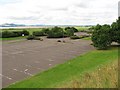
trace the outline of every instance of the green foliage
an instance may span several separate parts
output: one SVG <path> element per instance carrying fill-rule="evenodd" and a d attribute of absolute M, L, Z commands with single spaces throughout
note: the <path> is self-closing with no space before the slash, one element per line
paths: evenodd
<path fill-rule="evenodd" d="M 17 37 L 22 36 L 23 33 L 25 35 L 23 36 L 29 35 L 29 32 L 26 30 L 22 30 L 24 31 L 5 31 L 1 32 L 2 35 L 1 36 L 2 38 L 6 38 Z"/>
<path fill-rule="evenodd" d="M 35 38 L 35 36 L 33 35 L 29 35 L 27 38 L 27 40 L 34 40 Z"/>
<path fill-rule="evenodd" d="M 44 35 L 48 35 L 49 29 L 50 28 L 43 28 L 42 30 L 44 33 Z"/>
<path fill-rule="evenodd" d="M 33 34 L 35 36 L 45 36 L 45 33 L 42 31 L 34 31 Z"/>
<path fill-rule="evenodd" d="M 48 33 L 47 37 L 50 38 L 62 38 L 64 36 L 64 32 L 62 28 L 55 26 L 57 27 L 55 27 L 48 31 Z"/>
<path fill-rule="evenodd" d="M 92 38 L 91 38 L 93 42 L 93 44 L 96 48 L 101 49 L 105 49 L 109 47 L 107 46 L 110 46 L 112 42 L 118 42 L 116 43 L 120 44 L 120 16 L 117 21 L 116 19 L 116 22 L 114 22 L 110 25 L 112 26 L 108 25 L 104 24 L 106 25 L 101 25 L 97 24 L 95 28 L 94 26 L 94 32 L 93 30 Z"/>
<path fill-rule="evenodd" d="M 29 35 L 29 31 L 25 30 L 23 30 L 22 33 L 23 34 L 26 36 Z"/>
<path fill-rule="evenodd" d="M 98 25 L 96 27 L 92 35 L 92 37 L 93 45 L 98 49 L 107 49 L 108 45 L 109 47 L 111 43 L 110 30 L 110 26 L 105 24 L 105 25 L 102 26 Z"/>
<path fill-rule="evenodd" d="M 120 16 L 119 19 L 115 22 L 112 23 L 111 28 L 111 38 L 113 42 L 115 42 L 120 43 Z"/>
<path fill-rule="evenodd" d="M 66 27 L 65 30 L 70 30 L 74 32 L 78 32 L 78 30 L 74 27 Z"/>
<path fill-rule="evenodd" d="M 66 29 L 65 32 L 66 32 L 66 36 L 73 36 L 74 34 L 74 30 L 72 29 Z"/>

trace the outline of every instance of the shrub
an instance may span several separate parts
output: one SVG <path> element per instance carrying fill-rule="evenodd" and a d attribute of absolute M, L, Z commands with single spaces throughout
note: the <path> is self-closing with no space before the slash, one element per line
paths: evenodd
<path fill-rule="evenodd" d="M 43 28 L 42 30 L 44 33 L 44 35 L 48 35 L 49 29 L 47 28 Z"/>
<path fill-rule="evenodd" d="M 30 34 L 29 33 L 27 30 L 23 30 L 22 33 L 23 34 L 26 36 Z"/>
<path fill-rule="evenodd" d="M 80 37 L 75 35 L 73 36 L 71 36 L 70 39 L 80 39 Z"/>
<path fill-rule="evenodd" d="M 19 36 L 15 33 L 10 31 L 3 31 L 2 34 L 2 38 L 6 38 L 15 37 Z"/>
<path fill-rule="evenodd" d="M 74 34 L 74 30 L 72 29 L 67 29 L 66 31 L 66 35 L 69 36 L 73 36 Z"/>
<path fill-rule="evenodd" d="M 65 30 L 69 30 L 68 29 L 75 31 L 73 32 L 78 32 L 78 30 L 76 28 L 72 27 L 66 27 Z"/>
<path fill-rule="evenodd" d="M 16 38 L 17 37 L 22 36 L 23 32 L 24 31 L 13 31 L 13 32 Z"/>
<path fill-rule="evenodd" d="M 45 36 L 45 33 L 42 31 L 34 31 L 33 34 L 35 36 Z"/>
<path fill-rule="evenodd" d="M 109 47 L 111 43 L 110 30 L 110 26 L 105 24 L 105 25 L 102 26 L 98 25 L 97 26 L 92 35 L 92 39 L 94 47 L 96 47 L 98 49 L 107 49 L 108 45 Z"/>
<path fill-rule="evenodd" d="M 62 38 L 64 36 L 64 32 L 62 28 L 58 27 L 56 27 L 52 28 L 52 29 L 48 31 L 48 33 L 47 37 L 50 38 Z"/>
<path fill-rule="evenodd" d="M 2 36 L 2 38 L 4 38 L 17 37 L 22 36 L 22 34 L 27 35 L 29 35 L 29 32 L 25 30 L 21 31 L 5 31 L 1 32 Z"/>
<path fill-rule="evenodd" d="M 29 35 L 27 38 L 27 40 L 34 40 L 35 38 L 35 36 L 33 35 Z"/>

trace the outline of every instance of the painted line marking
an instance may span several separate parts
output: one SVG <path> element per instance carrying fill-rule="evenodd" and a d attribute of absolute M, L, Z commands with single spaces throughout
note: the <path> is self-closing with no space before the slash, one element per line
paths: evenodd
<path fill-rule="evenodd" d="M 44 70 L 44 69 L 38 67 L 34 67 L 29 65 L 25 65 L 26 67 L 30 67 L 35 69 Z"/>
<path fill-rule="evenodd" d="M 4 75 L 0 74 L 0 76 L 4 77 L 10 80 L 11 80 L 13 79 L 9 77 Z"/>
<path fill-rule="evenodd" d="M 15 71 L 23 73 L 30 76 L 34 76 L 26 71 L 28 71 L 28 69 L 23 70 L 25 71 L 21 71 L 16 69 L 12 69 Z"/>

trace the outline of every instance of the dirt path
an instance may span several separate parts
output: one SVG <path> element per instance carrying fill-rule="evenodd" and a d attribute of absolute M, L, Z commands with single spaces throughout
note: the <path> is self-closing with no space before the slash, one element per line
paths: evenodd
<path fill-rule="evenodd" d="M 2 48 L 3 49 L 2 54 L 2 70 L 3 70 L 2 74 L 3 82 L 2 81 L 3 87 L 9 86 L 8 85 L 17 81 L 25 79 L 27 77 L 32 76 L 40 72 L 45 70 L 58 64 L 63 63 L 68 60 L 75 57 L 87 52 L 94 49 L 93 46 L 90 45 L 91 41 L 83 40 L 70 40 L 67 38 L 63 40 L 67 41 L 66 42 L 66 43 L 61 42 L 57 42 L 57 39 L 44 39 L 44 41 L 29 41 L 25 40 L 21 42 L 11 43 L 3 43 Z"/>

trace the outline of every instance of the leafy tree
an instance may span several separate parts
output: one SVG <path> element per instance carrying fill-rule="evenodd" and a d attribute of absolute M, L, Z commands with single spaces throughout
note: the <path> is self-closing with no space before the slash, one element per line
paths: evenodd
<path fill-rule="evenodd" d="M 62 28 L 55 26 L 57 27 L 55 27 L 48 31 L 48 33 L 47 37 L 50 38 L 62 38 L 64 36 L 64 32 Z"/>
<path fill-rule="evenodd" d="M 75 32 L 79 32 L 78 31 L 75 27 L 67 27 L 66 26 L 65 31 L 69 29 L 70 30 Z"/>
<path fill-rule="evenodd" d="M 98 49 L 107 49 L 108 45 L 109 47 L 111 43 L 110 32 L 110 25 L 106 25 L 106 24 L 102 26 L 101 25 L 97 25 L 95 28 L 94 33 L 93 31 L 92 37 L 93 45 Z"/>
<path fill-rule="evenodd" d="M 35 36 L 45 36 L 45 35 L 43 31 L 34 31 L 33 34 Z"/>

